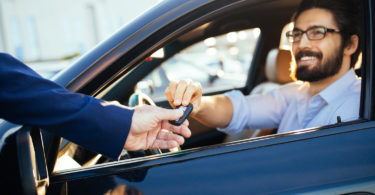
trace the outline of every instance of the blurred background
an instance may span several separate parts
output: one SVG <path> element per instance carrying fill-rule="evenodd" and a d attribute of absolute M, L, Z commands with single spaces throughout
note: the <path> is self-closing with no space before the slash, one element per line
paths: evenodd
<path fill-rule="evenodd" d="M 145 11 L 158 4 L 161 0 L 64 0 L 0 0 L 0 52 L 8 53 L 22 61 L 31 67 L 43 76 L 49 78 L 62 69 L 67 66 L 75 59 L 108 37 L 118 29 L 131 21 Z"/>

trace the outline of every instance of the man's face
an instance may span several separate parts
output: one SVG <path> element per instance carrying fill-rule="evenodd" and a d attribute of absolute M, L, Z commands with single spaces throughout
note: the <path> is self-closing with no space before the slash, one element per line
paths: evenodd
<path fill-rule="evenodd" d="M 333 33 L 327 32 L 325 38 L 318 40 L 308 40 L 306 33 L 302 35 L 302 40 L 293 43 L 293 52 L 297 66 L 295 77 L 299 80 L 312 82 L 321 80 L 334 75 L 339 72 L 342 63 L 343 53 L 343 47 L 341 43 L 341 35 L 338 33 Z M 314 8 L 303 12 L 300 14 L 295 22 L 295 28 L 297 28 L 304 31 L 313 26 L 323 26 L 327 28 L 335 29 L 339 30 L 336 24 L 332 13 L 324 9 Z"/>

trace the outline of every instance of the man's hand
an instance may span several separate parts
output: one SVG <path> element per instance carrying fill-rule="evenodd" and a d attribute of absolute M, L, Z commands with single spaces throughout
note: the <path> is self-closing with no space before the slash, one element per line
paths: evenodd
<path fill-rule="evenodd" d="M 233 106 L 231 100 L 227 96 L 223 95 L 202 96 L 202 88 L 200 83 L 189 80 L 181 80 L 177 82 L 173 80 L 167 89 L 166 88 L 165 94 L 170 105 L 174 107 L 181 105 L 186 106 L 190 103 L 193 103 L 194 108 L 190 116 L 197 120 L 201 123 L 209 127 L 217 128 L 218 127 L 223 128 L 228 126 L 232 118 L 233 114 Z"/>
<path fill-rule="evenodd" d="M 184 137 L 188 138 L 191 136 L 191 132 L 188 126 L 188 121 L 186 120 L 182 125 L 178 126 L 174 126 L 168 123 L 168 120 L 175 120 L 181 117 L 183 113 L 181 110 L 176 110 L 166 109 L 154 106 L 146 105 L 136 107 L 133 115 L 131 127 L 127 139 L 125 143 L 124 149 L 131 151 L 140 150 L 144 150 L 152 148 L 168 149 L 176 147 L 184 143 Z M 169 131 L 172 131 L 181 135 L 174 134 Z"/>
<path fill-rule="evenodd" d="M 165 92 L 168 101 L 172 107 L 175 107 L 181 105 L 186 106 L 190 103 L 192 103 L 194 107 L 192 114 L 193 115 L 197 113 L 198 112 L 201 101 L 202 95 L 202 88 L 199 82 L 193 82 L 190 80 L 181 80 L 179 81 L 172 81 L 169 85 Z"/>

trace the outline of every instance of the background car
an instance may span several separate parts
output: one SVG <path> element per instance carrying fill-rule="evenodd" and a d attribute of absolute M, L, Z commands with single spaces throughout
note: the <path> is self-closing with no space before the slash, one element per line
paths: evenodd
<path fill-rule="evenodd" d="M 123 156 L 123 160 L 113 161 L 36 127 L 19 126 L 5 122 L 0 124 L 0 132 L 14 132 L 1 137 L 5 141 L 1 151 L 2 190 L 9 194 L 44 194 L 101 194 L 112 192 L 126 192 L 130 194 L 281 194 L 370 194 L 375 193 L 375 167 L 374 76 L 374 35 L 373 31 L 374 7 L 372 0 L 361 0 L 362 27 L 362 65 L 358 71 L 362 79 L 360 120 L 278 134 L 226 142 L 226 135 L 189 118 L 193 134 L 182 147 L 180 151 L 140 151 Z M 253 41 L 254 47 L 248 60 L 238 60 L 249 65 L 243 73 L 247 76 L 243 84 L 211 91 L 204 94 L 216 94 L 235 89 L 241 90 L 245 94 L 250 94 L 254 88 L 267 81 L 266 73 L 267 55 L 276 48 L 278 52 L 282 31 L 300 2 L 299 0 L 230 0 L 181 0 L 179 1 L 164 1 L 131 23 L 125 26 L 111 37 L 87 53 L 68 69 L 55 76 L 53 80 L 74 92 L 84 93 L 106 100 L 115 100 L 127 105 L 140 82 L 159 67 L 163 68 L 168 62 L 186 52 L 187 48 L 211 38 L 251 29 L 258 29 L 260 35 Z M 164 55 L 158 58 L 150 56 L 160 49 L 164 49 Z M 162 99 L 154 102 L 160 106 L 169 107 L 168 102 Z"/>

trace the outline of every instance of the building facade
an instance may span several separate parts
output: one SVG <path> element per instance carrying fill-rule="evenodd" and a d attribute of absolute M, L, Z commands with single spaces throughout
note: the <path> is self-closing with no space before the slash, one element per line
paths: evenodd
<path fill-rule="evenodd" d="M 26 63 L 41 63 L 47 61 L 56 61 L 61 59 L 65 59 L 82 54 L 110 35 L 119 28 L 132 20 L 146 10 L 157 4 L 161 0 L 139 0 L 135 1 L 129 0 L 66 0 L 62 1 L 58 0 L 0 0 L 0 51 L 9 53 Z"/>

